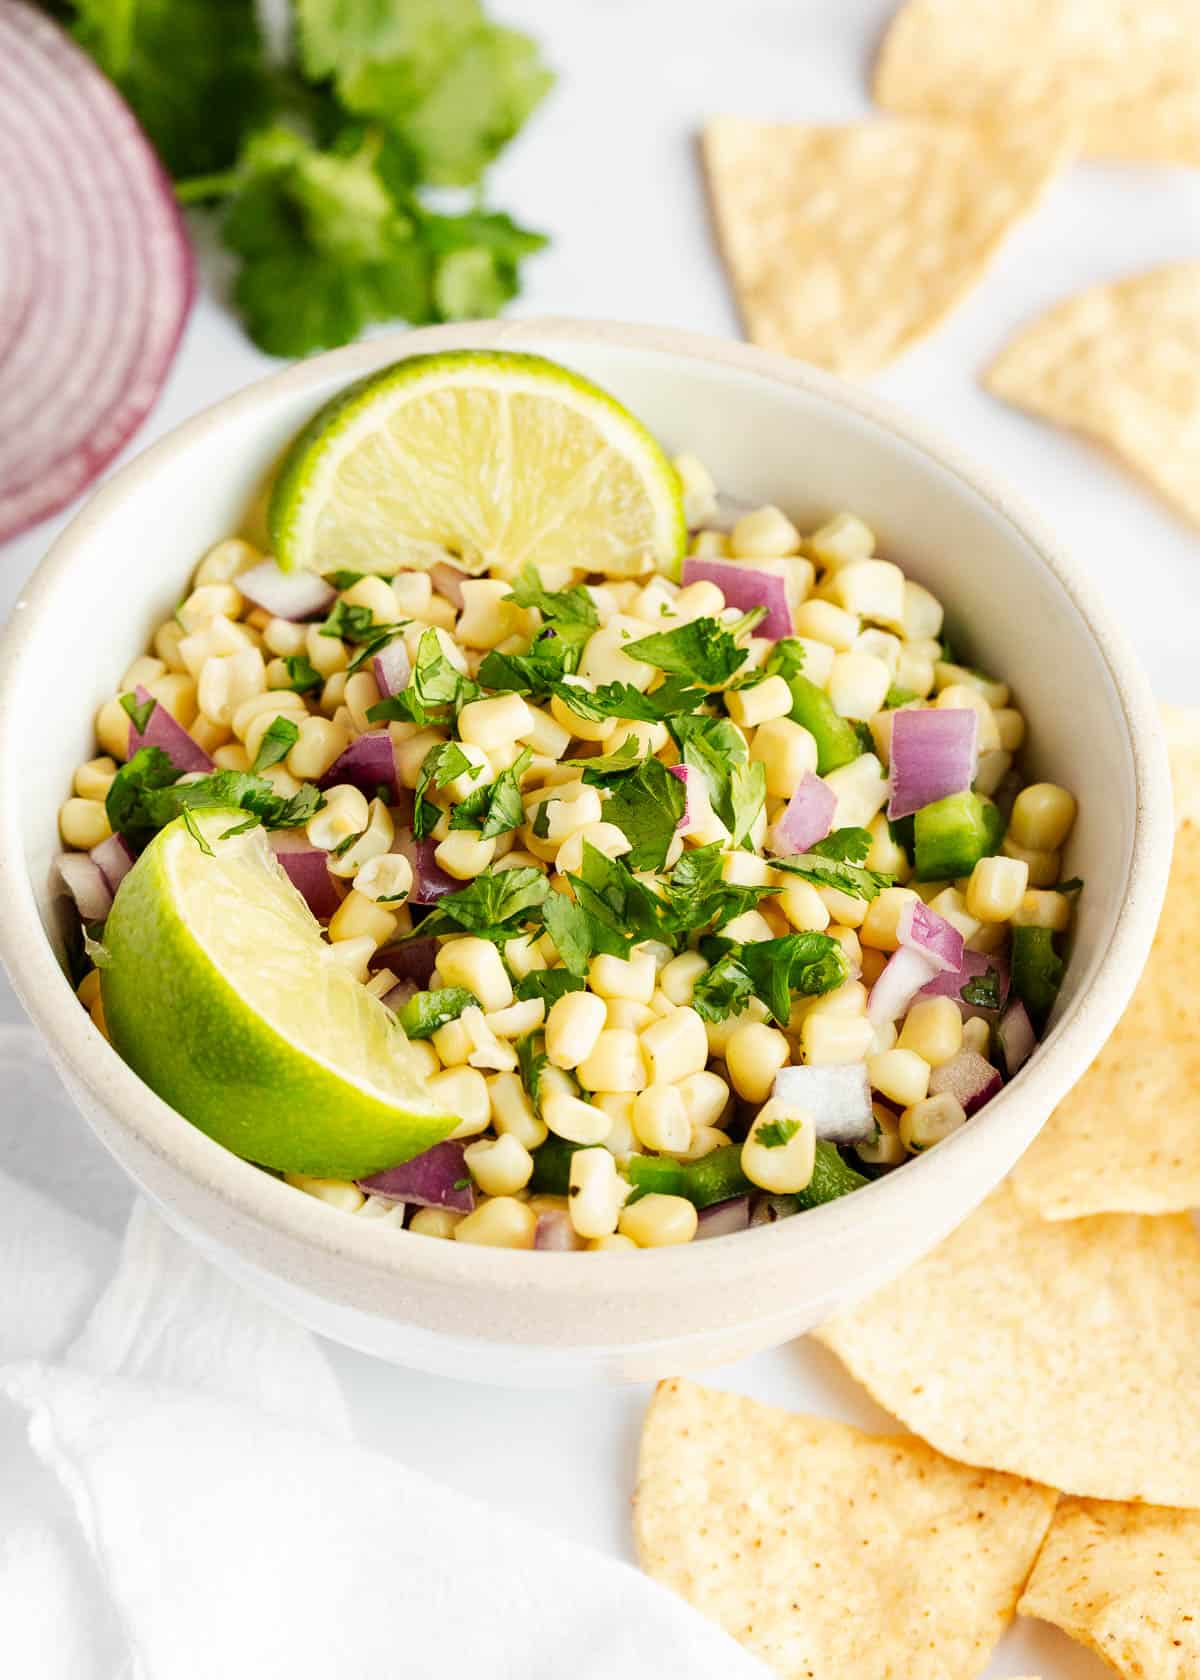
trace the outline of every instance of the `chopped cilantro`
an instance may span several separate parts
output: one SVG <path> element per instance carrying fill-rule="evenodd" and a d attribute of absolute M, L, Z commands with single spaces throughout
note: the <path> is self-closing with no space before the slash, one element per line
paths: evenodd
<path fill-rule="evenodd" d="M 730 720 L 693 713 L 669 719 L 668 727 L 685 764 L 701 777 L 714 812 L 732 833 L 736 823 L 734 800 L 733 773 L 737 766 L 748 762 L 749 754 L 744 736 Z"/>
<path fill-rule="evenodd" d="M 747 649 L 738 645 L 734 633 L 714 618 L 698 618 L 669 631 L 656 632 L 628 643 L 622 649 L 629 657 L 638 659 L 709 689 L 721 688 L 746 661 Z"/>
<path fill-rule="evenodd" d="M 520 790 L 520 780 L 532 761 L 532 750 L 526 747 L 518 757 L 494 782 L 474 790 L 456 806 L 451 815 L 450 829 L 477 829 L 482 839 L 493 838 L 521 826 L 526 818 Z"/>
<path fill-rule="evenodd" d="M 598 952 L 624 957 L 628 954 L 629 941 L 616 932 L 603 920 L 577 901 L 573 901 L 560 892 L 550 892 L 542 905 L 543 922 L 567 970 L 582 980 L 587 975 L 591 957 Z"/>
<path fill-rule="evenodd" d="M 305 654 L 285 656 L 284 662 L 288 675 L 288 687 L 293 691 L 299 693 L 308 693 L 323 686 L 324 679 Z"/>
<path fill-rule="evenodd" d="M 146 843 L 153 835 L 187 809 L 210 807 L 239 808 L 268 828 L 294 827 L 307 821 L 324 803 L 323 797 L 311 783 L 302 787 L 297 794 L 287 799 L 277 794 L 268 781 L 251 773 L 223 770 L 178 786 L 181 774 L 165 753 L 156 747 L 141 748 L 117 773 L 106 797 L 106 808 L 111 828 L 127 837 L 136 848 Z"/>
<path fill-rule="evenodd" d="M 354 674 L 388 646 L 408 626 L 406 621 L 376 627 L 361 644 L 346 668 L 347 676 Z"/>
<path fill-rule="evenodd" d="M 871 836 L 866 829 L 852 827 L 837 830 L 813 846 L 809 853 L 782 859 L 770 859 L 773 868 L 802 877 L 817 886 L 830 888 L 867 901 L 875 900 L 881 890 L 894 884 L 894 876 L 860 867 L 870 850 Z"/>
<path fill-rule="evenodd" d="M 579 761 L 583 771 L 583 781 L 590 785 L 605 786 L 616 776 L 635 767 L 640 761 L 640 747 L 635 737 L 631 735 L 626 738 L 613 753 Z"/>
<path fill-rule="evenodd" d="M 694 686 L 681 676 L 669 677 L 651 693 L 643 693 L 628 682 L 614 682 L 602 685 L 593 692 L 580 685 L 563 682 L 555 684 L 552 691 L 567 707 L 586 719 L 597 722 L 612 717 L 634 721 L 661 722 L 692 711 L 709 697 L 704 689 Z"/>
<path fill-rule="evenodd" d="M 437 934 L 455 933 L 464 930 L 500 943 L 523 932 L 522 924 L 538 913 L 550 890 L 546 875 L 539 868 L 527 867 L 487 871 L 456 892 L 443 894 L 413 937 L 427 938 Z"/>
<path fill-rule="evenodd" d="M 910 704 L 920 698 L 916 693 L 902 687 L 890 686 L 884 701 L 884 709 L 896 709 Z"/>
<path fill-rule="evenodd" d="M 724 849 L 720 841 L 685 852 L 664 883 L 664 895 L 671 911 L 671 930 L 676 942 L 693 932 L 705 929 L 717 931 L 735 917 L 755 908 L 762 898 L 778 893 L 781 889 L 772 886 L 750 887 L 728 883 L 723 876 Z"/>
<path fill-rule="evenodd" d="M 562 996 L 569 992 L 585 989 L 585 980 L 565 967 L 555 969 L 535 970 L 520 978 L 515 985 L 514 990 L 517 1000 L 543 999 L 548 1009 Z"/>
<path fill-rule="evenodd" d="M 319 635 L 357 643 L 372 641 L 381 635 L 386 628 L 396 628 L 376 624 L 372 610 L 364 605 L 347 603 L 344 599 L 338 599 L 328 617 L 319 627 Z"/>
<path fill-rule="evenodd" d="M 482 767 L 473 764 L 458 742 L 443 742 L 431 748 L 422 762 L 414 796 L 413 832 L 416 839 L 427 838 L 442 815 L 441 807 L 425 796 L 430 784 L 440 791 L 459 776 L 468 775 L 476 779 L 482 772 Z"/>
<path fill-rule="evenodd" d="M 511 591 L 504 599 L 524 609 L 538 609 L 547 624 L 578 624 L 594 629 L 599 623 L 598 612 L 589 592 L 581 586 L 555 592 L 545 590 L 538 572 L 532 564 L 527 564 L 522 570 Z"/>
<path fill-rule="evenodd" d="M 604 819 L 620 828 L 632 845 L 627 857 L 630 870 L 657 871 L 662 867 L 684 810 L 687 795 L 683 784 L 658 758 L 650 757 L 620 776 L 604 808 Z"/>
<path fill-rule="evenodd" d="M 750 832 L 765 803 L 766 793 L 766 779 L 765 766 L 759 761 L 735 764 L 730 777 L 730 793 L 733 815 L 731 838 L 733 846 L 753 849 Z"/>
<path fill-rule="evenodd" d="M 214 856 L 212 848 L 197 825 L 193 812 L 185 805 L 180 813 L 186 830 L 204 854 L 210 857 Z"/>
<path fill-rule="evenodd" d="M 479 697 L 480 686 L 458 671 L 444 655 L 436 629 L 431 627 L 422 634 L 418 647 L 417 660 L 408 685 L 400 694 L 381 700 L 368 709 L 367 716 L 370 722 L 407 721 L 423 726 L 449 724 L 465 704 Z"/>
<path fill-rule="evenodd" d="M 331 851 L 329 855 L 335 858 L 340 858 L 361 840 L 366 831 L 362 830 L 350 834 L 343 838 Z"/>
<path fill-rule="evenodd" d="M 299 737 L 299 727 L 292 719 L 278 715 L 264 733 L 252 767 L 252 773 L 257 775 L 285 759 Z"/>
<path fill-rule="evenodd" d="M 780 1025 L 786 1025 L 791 1009 L 791 994 L 820 995 L 839 985 L 845 977 L 845 962 L 837 941 L 822 933 L 805 932 L 730 947 L 726 941 L 712 941 L 714 947 L 724 946 L 712 968 L 696 982 L 692 1003 L 704 1020 L 719 1020 L 742 1011 L 751 996 L 757 996 Z"/>
<path fill-rule="evenodd" d="M 524 654 L 489 651 L 479 667 L 478 678 L 481 687 L 493 690 L 541 695 L 550 693 L 565 676 L 574 672 L 579 662 L 582 647 L 563 638 L 551 627 L 535 636 Z"/>
<path fill-rule="evenodd" d="M 541 1078 L 544 1070 L 549 1064 L 544 1048 L 544 1040 L 541 1034 L 530 1033 L 517 1040 L 515 1047 L 518 1059 L 521 1080 L 535 1113 L 540 1116 L 541 1110 Z"/>
<path fill-rule="evenodd" d="M 143 702 L 138 702 L 134 693 L 127 693 L 120 696 L 120 703 L 130 718 L 135 732 L 140 735 L 144 734 L 150 718 L 158 703 L 152 696 Z"/>
<path fill-rule="evenodd" d="M 834 831 L 811 847 L 811 854 L 821 857 L 861 865 L 869 854 L 872 838 L 868 830 L 861 827 L 844 827 Z"/>
<path fill-rule="evenodd" d="M 770 1121 L 757 1127 L 753 1134 L 754 1140 L 765 1148 L 772 1149 L 785 1146 L 801 1129 L 801 1122 L 795 1119 L 786 1118 L 780 1120 Z"/>
<path fill-rule="evenodd" d="M 610 931 L 620 943 L 612 947 L 612 954 L 624 955 L 632 943 L 644 939 L 665 937 L 667 907 L 655 892 L 634 877 L 628 863 L 629 854 L 614 860 L 585 841 L 579 875 L 568 876 L 578 904 Z"/>

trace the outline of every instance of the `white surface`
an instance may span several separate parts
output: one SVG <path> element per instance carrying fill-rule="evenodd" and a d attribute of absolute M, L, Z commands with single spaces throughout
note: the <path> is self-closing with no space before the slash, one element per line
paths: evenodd
<path fill-rule="evenodd" d="M 700 121 L 719 110 L 784 119 L 843 120 L 866 111 L 865 70 L 891 0 L 508 0 L 503 14 L 538 33 L 561 76 L 555 95 L 494 174 L 494 201 L 554 235 L 554 249 L 531 265 L 520 311 L 591 314 L 733 334 L 737 323 L 709 235 L 693 140 Z M 1104 583 L 1164 698 L 1186 703 L 1194 697 L 1194 607 L 1200 539 L 1091 448 L 1007 410 L 979 389 L 976 375 L 1013 327 L 1066 292 L 1162 262 L 1200 256 L 1200 174 L 1180 170 L 1076 167 L 1007 246 L 982 286 L 939 333 L 874 383 L 1014 482 Z M 333 1349 L 361 1439 L 446 1482 L 615 1553 L 628 1552 L 627 1508 L 642 1393 L 539 1396 L 488 1390 L 412 1375 Z M 139 443 L 269 368 L 209 289 L 198 304 L 166 392 Z M 886 1422 L 819 1351 L 791 1346 L 717 1374 L 719 1382 L 795 1408 L 822 1407 L 869 1426 Z M 1044 1628 L 1026 1626 L 1008 1636 L 990 1673 L 1095 1680 L 1108 1671 Z M 5 610 L 57 527 L 48 524 L 0 552 L 0 609 Z M 0 981 L 0 1019 L 16 1020 L 16 1004 Z M 95 1149 L 81 1129 L 63 1124 L 73 1149 Z M 52 1165 L 31 1148 L 25 1170 L 45 1175 Z M 216 257 L 208 265 L 214 286 L 224 278 Z"/>

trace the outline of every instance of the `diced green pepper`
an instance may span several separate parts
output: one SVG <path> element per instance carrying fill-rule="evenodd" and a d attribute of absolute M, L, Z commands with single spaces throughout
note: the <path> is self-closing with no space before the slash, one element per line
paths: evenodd
<path fill-rule="evenodd" d="M 868 1182 L 867 1178 L 850 1167 L 833 1144 L 826 1142 L 817 1142 L 813 1175 L 808 1186 L 797 1194 L 798 1209 L 803 1210 L 831 1201 L 860 1188 Z"/>
<path fill-rule="evenodd" d="M 584 1145 L 568 1142 L 551 1135 L 532 1153 L 533 1169 L 528 1188 L 534 1194 L 568 1195 L 571 1158 L 577 1150 L 583 1147 L 603 1147 L 599 1145 Z"/>
<path fill-rule="evenodd" d="M 994 803 L 972 791 L 963 791 L 926 806 L 915 814 L 914 837 L 916 876 L 919 881 L 948 880 L 969 875 L 980 858 L 996 852 L 1003 834 L 1003 822 Z"/>
<path fill-rule="evenodd" d="M 851 762 L 861 756 L 863 747 L 853 723 L 837 713 L 828 695 L 803 675 L 796 673 L 787 678 L 793 701 L 790 717 L 809 731 L 816 743 L 818 755 L 817 772 L 822 775 Z"/>
<path fill-rule="evenodd" d="M 1016 926 L 1012 933 L 1011 966 L 1011 992 L 1023 1002 L 1035 1027 L 1040 1031 L 1058 995 L 1064 971 L 1064 964 L 1054 947 L 1054 932 L 1049 928 L 1033 926 Z"/>
<path fill-rule="evenodd" d="M 692 1162 L 681 1162 L 669 1157 L 631 1155 L 625 1171 L 637 1194 L 659 1193 L 685 1197 L 701 1208 L 754 1191 L 755 1187 L 746 1177 L 741 1168 L 741 1144 L 733 1143 L 721 1147 Z"/>

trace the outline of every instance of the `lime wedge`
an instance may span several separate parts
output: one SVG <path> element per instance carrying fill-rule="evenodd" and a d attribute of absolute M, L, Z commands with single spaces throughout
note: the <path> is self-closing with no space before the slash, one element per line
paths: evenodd
<path fill-rule="evenodd" d="M 339 569 L 393 573 L 453 558 L 464 570 L 514 576 L 523 564 L 563 563 L 616 577 L 673 568 L 685 544 L 686 529 L 679 478 L 650 432 L 614 399 L 579 375 L 544 358 L 524 354 L 465 351 L 410 358 L 361 381 L 324 407 L 294 441 L 281 467 L 269 508 L 270 539 L 280 567 L 330 572 Z"/>
<path fill-rule="evenodd" d="M 448 1136 L 458 1122 L 424 1097 L 408 1043 L 385 1007 L 333 959 L 315 920 L 274 859 L 262 827 L 221 838 L 246 819 L 243 811 L 203 810 L 193 816 L 203 846 L 179 819 L 157 835 L 122 883 L 104 931 L 110 961 L 99 971 L 106 1022 L 114 1047 L 152 1089 L 208 1135 L 243 1157 L 274 1169 L 336 1178 L 356 1178 L 409 1158 Z"/>

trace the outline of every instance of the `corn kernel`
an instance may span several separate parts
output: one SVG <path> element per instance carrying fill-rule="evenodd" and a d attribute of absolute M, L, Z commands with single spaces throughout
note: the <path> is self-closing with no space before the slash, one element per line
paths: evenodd
<path fill-rule="evenodd" d="M 1065 931 L 1070 924 L 1071 914 L 1071 904 L 1069 898 L 1061 893 L 1042 890 L 1029 890 L 1024 893 L 1018 906 L 1012 917 L 1013 924 L 1048 928 L 1055 932 Z"/>
<path fill-rule="evenodd" d="M 533 1172 L 533 1160 L 531 1154 L 519 1140 L 510 1133 L 495 1139 L 480 1138 L 464 1149 L 464 1163 L 484 1194 L 491 1197 L 512 1196 L 526 1186 Z"/>
<path fill-rule="evenodd" d="M 741 1150 L 741 1167 L 747 1178 L 762 1189 L 778 1194 L 794 1193 L 806 1188 L 812 1179 L 815 1162 L 815 1131 L 812 1118 L 801 1110 L 778 1099 L 772 1099 L 761 1108 Z"/>
<path fill-rule="evenodd" d="M 915 1000 L 905 1016 L 898 1040 L 900 1049 L 914 1052 L 933 1068 L 940 1066 L 959 1052 L 963 1042 L 963 1023 L 960 1010 L 952 998 L 939 996 Z"/>
<path fill-rule="evenodd" d="M 1074 824 L 1077 808 L 1075 798 L 1065 789 L 1052 783 L 1036 783 L 1024 788 L 1016 797 L 1010 819 L 1010 833 L 1019 846 L 1029 851 L 1055 852 L 1063 846 Z"/>
<path fill-rule="evenodd" d="M 1017 859 L 1001 856 L 989 856 L 980 859 L 974 867 L 968 882 L 965 897 L 968 912 L 982 923 L 1000 923 L 1009 920 L 1019 908 L 1028 884 L 1029 871 L 1027 863 Z"/>
<path fill-rule="evenodd" d="M 763 1103 L 770 1096 L 776 1074 L 790 1059 L 790 1047 L 783 1033 L 764 1024 L 748 1023 L 736 1029 L 726 1045 L 725 1058 L 730 1079 L 739 1096 L 748 1101 Z"/>
<path fill-rule="evenodd" d="M 941 1141 L 966 1122 L 966 1114 L 960 1103 L 948 1092 L 924 1098 L 904 1110 L 900 1117 L 899 1128 L 900 1137 L 906 1148 L 915 1153 L 922 1151 Z"/>
<path fill-rule="evenodd" d="M 621 1234 L 632 1239 L 641 1248 L 677 1245 L 691 1241 L 695 1235 L 698 1222 L 697 1210 L 691 1202 L 682 1197 L 650 1193 L 621 1210 L 618 1227 Z"/>
<path fill-rule="evenodd" d="M 606 1027 L 600 1032 L 588 1057 L 577 1068 L 579 1080 L 586 1089 L 594 1091 L 637 1092 L 652 1082 L 643 1052 L 644 1039 L 630 1029 Z"/>
<path fill-rule="evenodd" d="M 909 906 L 920 901 L 915 891 L 902 887 L 895 886 L 882 889 L 868 905 L 860 927 L 859 938 L 862 946 L 893 953 L 899 946 L 898 928 L 901 916 Z"/>
<path fill-rule="evenodd" d="M 533 1249 L 536 1234 L 537 1213 L 525 1203 L 510 1196 L 501 1195 L 491 1198 L 461 1219 L 454 1229 L 453 1235 L 456 1241 L 516 1249 Z"/>

